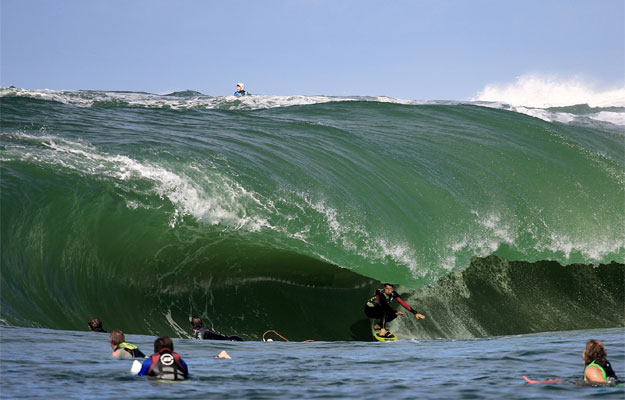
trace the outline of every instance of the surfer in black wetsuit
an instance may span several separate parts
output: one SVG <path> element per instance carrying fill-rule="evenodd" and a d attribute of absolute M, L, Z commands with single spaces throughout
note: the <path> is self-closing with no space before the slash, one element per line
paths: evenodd
<path fill-rule="evenodd" d="M 585 365 L 584 376 L 584 381 L 595 382 L 610 383 L 618 381 L 618 379 L 610 364 L 606 358 L 607 354 L 604 346 L 601 341 L 594 339 L 587 341 L 586 347 L 583 353 L 583 357 Z"/>
<path fill-rule="evenodd" d="M 88 330 L 94 332 L 107 333 L 107 331 L 103 329 L 101 320 L 96 317 L 89 320 L 88 325 Z"/>
<path fill-rule="evenodd" d="M 391 303 L 395 300 L 407 310 L 415 315 L 416 319 L 425 319 L 424 315 L 417 312 L 409 305 L 403 301 L 399 295 L 394 289 L 393 285 L 389 283 L 385 283 L 383 289 L 377 289 L 374 296 L 366 303 L 365 310 L 365 314 L 370 318 L 375 318 L 379 320 L 374 327 L 375 330 L 380 329 L 380 336 L 385 336 L 387 333 L 386 328 L 386 324 L 394 319 L 398 316 L 404 315 L 404 312 L 397 312 L 392 308 Z"/>
<path fill-rule="evenodd" d="M 194 337 L 197 339 L 210 340 L 219 340 L 240 341 L 244 340 L 240 337 L 235 335 L 229 336 L 223 335 L 211 330 L 206 327 L 200 317 L 195 316 L 190 319 L 192 330 L 193 328 L 194 333 Z"/>

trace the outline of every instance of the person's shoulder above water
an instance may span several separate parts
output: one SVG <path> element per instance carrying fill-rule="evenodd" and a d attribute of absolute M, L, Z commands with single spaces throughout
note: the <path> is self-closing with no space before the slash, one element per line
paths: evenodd
<path fill-rule="evenodd" d="M 607 359 L 607 354 L 605 347 L 601 341 L 594 339 L 592 339 L 587 341 L 586 347 L 583 353 L 583 359 L 585 364 L 584 375 L 584 380 L 591 382 L 614 382 L 619 380 Z"/>
<path fill-rule="evenodd" d="M 113 350 L 112 357 L 118 359 L 146 358 L 145 354 L 139 350 L 137 346 L 126 342 L 124 333 L 120 330 L 113 330 L 110 334 L 110 343 Z"/>

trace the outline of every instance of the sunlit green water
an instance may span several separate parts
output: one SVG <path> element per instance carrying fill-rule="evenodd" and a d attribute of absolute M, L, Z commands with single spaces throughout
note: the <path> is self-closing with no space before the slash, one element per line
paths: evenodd
<path fill-rule="evenodd" d="M 401 104 L 364 99 L 305 98 L 214 98 L 191 92 L 168 96 L 128 93 L 78 92 L 42 92 L 1 89 L 1 172 L 2 318 L 11 324 L 79 330 L 92 315 L 119 321 L 127 331 L 180 334 L 189 314 L 202 314 L 227 333 L 257 338 L 264 328 L 284 328 L 300 338 L 345 339 L 363 338 L 362 305 L 381 280 L 401 284 L 420 308 L 437 309 L 421 288 L 470 265 L 472 257 L 498 256 L 480 290 L 506 291 L 493 276 L 509 274 L 508 261 L 527 261 L 540 268 L 542 260 L 581 264 L 618 263 L 616 285 L 603 291 L 598 304 L 617 304 L 623 296 L 623 265 L 625 261 L 624 146 L 622 127 L 579 117 L 573 124 L 550 122 L 509 111 L 468 104 Z M 509 332 L 484 321 L 455 328 L 443 327 L 436 316 L 445 312 L 458 323 L 449 307 L 434 311 L 424 330 L 406 325 L 406 336 L 485 336 Z M 602 320 L 601 326 L 623 326 L 623 315 L 618 313 Z M 521 273 L 513 284 L 530 289 L 538 284 Z M 462 290 L 448 292 L 449 304 L 462 304 Z M 567 284 L 564 294 L 585 287 L 585 278 Z M 520 332 L 548 330 L 546 322 L 519 328 Z M 558 274 L 546 273 L 548 288 L 558 286 Z M 587 328 L 597 321 L 579 327 L 563 322 L 552 329 Z M 590 272 L 600 284 L 613 274 Z M 476 315 L 488 297 L 470 306 Z M 533 310 L 541 308 L 541 296 L 534 296 Z M 567 298 L 556 310 L 566 309 L 573 300 Z"/>

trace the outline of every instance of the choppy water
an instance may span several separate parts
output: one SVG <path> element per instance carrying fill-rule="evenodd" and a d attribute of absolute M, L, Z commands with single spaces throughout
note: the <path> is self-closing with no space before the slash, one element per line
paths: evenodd
<path fill-rule="evenodd" d="M 0 368 L 2 379 L 1 398 L 91 398 L 108 399 L 131 398 L 247 398 L 254 399 L 333 398 L 378 399 L 451 398 L 523 399 L 532 398 L 566 399 L 601 398 L 623 399 L 625 389 L 614 387 L 581 387 L 566 383 L 529 385 L 524 382 L 522 375 L 535 379 L 561 378 L 575 380 L 581 379 L 583 368 L 581 355 L 587 339 L 598 338 L 606 345 L 610 362 L 618 376 L 625 375 L 625 358 L 624 333 L 622 329 L 559 332 L 465 340 L 411 340 L 388 343 L 344 342 L 287 343 L 281 342 L 237 342 L 229 343 L 175 339 L 175 348 L 189 365 L 191 379 L 184 382 L 153 382 L 144 377 L 132 377 L 129 372 L 131 361 L 111 360 L 108 335 L 85 332 L 24 328 L 0 327 Z M 152 349 L 153 337 L 127 334 L 127 340 L 137 345 L 147 353 Z M 234 359 L 228 360 L 212 358 L 224 348 Z"/>

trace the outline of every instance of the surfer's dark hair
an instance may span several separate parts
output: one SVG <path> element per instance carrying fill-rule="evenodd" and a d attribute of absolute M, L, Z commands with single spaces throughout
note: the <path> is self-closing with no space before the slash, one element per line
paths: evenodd
<path fill-rule="evenodd" d="M 388 286 L 390 286 L 394 288 L 394 284 L 390 283 L 383 283 L 383 287 Z"/>
<path fill-rule="evenodd" d="M 172 351 L 174 350 L 174 348 L 173 343 L 171 338 L 167 336 L 163 336 L 156 339 L 154 343 L 154 353 L 159 353 L 161 350 L 166 348 Z"/>
<path fill-rule="evenodd" d="M 195 316 L 191 318 L 191 325 L 193 329 L 200 329 L 204 327 L 204 324 L 200 317 L 196 316 Z"/>
<path fill-rule="evenodd" d="M 592 339 L 587 341 L 585 349 L 583 353 L 583 358 L 586 365 L 594 361 L 601 360 L 605 360 L 607 353 L 604 346 L 601 341 L 596 339 Z"/>
<path fill-rule="evenodd" d="M 102 329 L 102 321 L 97 317 L 96 317 L 89 320 L 88 325 L 91 329 L 92 330 Z"/>
<path fill-rule="evenodd" d="M 116 345 L 116 346 L 124 342 L 125 342 L 125 336 L 122 330 L 113 330 L 110 334 L 110 340 L 111 344 Z"/>

